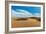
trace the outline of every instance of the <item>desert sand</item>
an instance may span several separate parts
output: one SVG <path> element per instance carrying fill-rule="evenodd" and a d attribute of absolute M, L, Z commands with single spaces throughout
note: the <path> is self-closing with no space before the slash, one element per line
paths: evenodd
<path fill-rule="evenodd" d="M 39 27 L 40 25 L 40 21 L 39 21 L 36 19 L 29 18 L 25 20 L 20 20 L 12 19 L 12 28 L 21 27 Z"/>

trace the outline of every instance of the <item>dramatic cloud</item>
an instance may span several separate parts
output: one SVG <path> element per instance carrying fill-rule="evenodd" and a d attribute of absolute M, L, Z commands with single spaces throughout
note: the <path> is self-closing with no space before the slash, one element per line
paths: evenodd
<path fill-rule="evenodd" d="M 40 13 L 34 13 L 35 18 L 36 17 L 40 17 Z"/>
<path fill-rule="evenodd" d="M 25 10 L 17 9 L 16 11 L 12 10 L 11 14 L 12 12 L 12 17 L 24 18 L 28 17 L 32 17 L 33 16 L 31 12 L 30 14 L 29 12 Z"/>

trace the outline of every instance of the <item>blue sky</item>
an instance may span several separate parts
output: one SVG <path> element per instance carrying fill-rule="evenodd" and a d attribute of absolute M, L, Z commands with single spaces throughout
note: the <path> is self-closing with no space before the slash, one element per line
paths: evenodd
<path fill-rule="evenodd" d="M 30 6 L 30 7 L 29 6 L 11 6 L 12 12 L 13 15 L 17 17 L 27 17 L 27 16 L 30 16 L 31 17 L 33 15 L 33 16 L 40 16 L 41 8 L 40 7 L 32 7 Z M 19 12 L 17 12 L 18 10 Z M 23 13 L 20 12 L 23 12 Z M 23 13 L 25 13 L 23 14 Z"/>
<path fill-rule="evenodd" d="M 35 13 L 40 13 L 41 12 L 41 8 L 39 7 L 31 7 L 25 6 L 27 7 L 23 6 L 12 6 L 12 10 L 15 10 L 15 12 L 17 8 L 18 9 L 27 10 L 28 12 Z"/>

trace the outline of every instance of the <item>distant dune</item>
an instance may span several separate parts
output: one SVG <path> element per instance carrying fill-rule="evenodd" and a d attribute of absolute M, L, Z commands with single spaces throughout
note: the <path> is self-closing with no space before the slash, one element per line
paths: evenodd
<path fill-rule="evenodd" d="M 12 28 L 19 27 L 39 27 L 40 25 L 40 21 L 41 23 L 40 18 L 34 18 L 36 17 L 32 18 L 34 17 L 30 18 L 26 18 L 20 19 L 21 18 L 17 19 L 13 18 L 15 19 L 12 18 Z"/>

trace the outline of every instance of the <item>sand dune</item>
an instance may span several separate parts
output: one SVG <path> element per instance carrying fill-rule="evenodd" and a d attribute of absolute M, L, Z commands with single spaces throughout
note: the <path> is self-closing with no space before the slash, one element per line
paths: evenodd
<path fill-rule="evenodd" d="M 36 27 L 40 26 L 40 21 L 39 21 L 36 19 L 29 18 L 25 20 L 20 20 L 12 19 L 12 28 L 19 27 Z"/>

